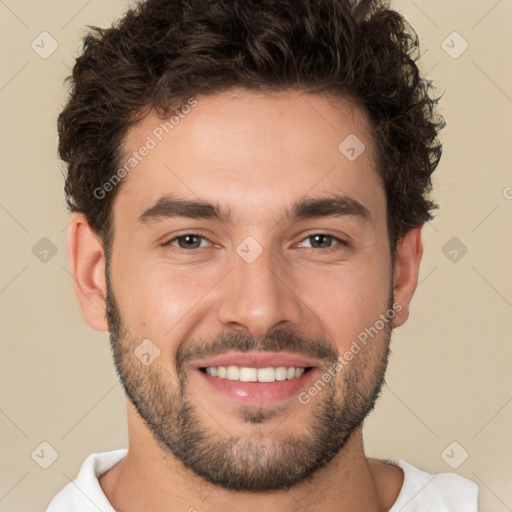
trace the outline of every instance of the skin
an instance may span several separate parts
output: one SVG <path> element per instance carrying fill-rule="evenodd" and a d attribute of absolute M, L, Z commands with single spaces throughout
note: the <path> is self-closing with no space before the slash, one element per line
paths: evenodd
<path fill-rule="evenodd" d="M 221 333 L 232 332 L 262 338 L 274 329 L 293 329 L 308 339 L 321 338 L 338 354 L 345 354 L 358 334 L 371 325 L 387 310 L 390 286 L 401 309 L 390 322 L 335 378 L 330 392 L 323 391 L 307 407 L 294 399 L 274 407 L 264 407 L 269 417 L 262 423 L 243 422 L 240 407 L 206 388 L 189 367 L 185 368 L 196 417 L 208 432 L 220 440 L 236 434 L 247 440 L 260 440 L 262 447 L 276 447 L 286 437 L 311 435 L 312 413 L 330 398 L 343 407 L 343 372 L 364 363 L 370 372 L 382 365 L 391 331 L 407 320 L 422 255 L 421 228 L 412 229 L 398 242 L 395 266 L 391 267 L 386 220 L 386 197 L 375 167 L 368 119 L 363 110 L 345 99 L 289 92 L 265 95 L 242 90 L 197 97 L 198 105 L 124 179 L 113 204 L 114 234 L 110 272 L 111 285 L 126 331 L 125 344 L 151 339 L 162 353 L 148 368 L 154 375 L 169 376 L 169 387 L 176 386 L 174 359 L 180 349 L 194 347 L 195 340 L 212 340 Z M 117 511 L 130 511 L 237 510 L 294 512 L 300 504 L 307 511 L 386 511 L 394 504 L 403 483 L 402 469 L 365 457 L 361 425 L 356 428 L 334 458 L 310 477 L 291 488 L 258 493 L 235 491 L 207 482 L 161 447 L 131 401 L 127 402 L 129 448 L 127 457 L 100 477 L 100 486 Z M 95 330 L 107 331 L 105 257 L 101 241 L 82 214 L 75 214 L 68 232 L 68 252 L 76 293 L 86 322 Z M 177 217 L 140 227 L 136 219 L 163 194 L 171 192 L 184 198 L 210 200 L 232 210 L 234 223 Z M 371 223 L 352 216 L 323 217 L 290 223 L 282 216 L 286 208 L 303 196 L 320 197 L 334 191 L 348 195 L 363 204 L 370 212 Z M 129 131 L 124 147 L 127 154 L 139 148 L 162 121 L 151 114 Z M 203 241 L 201 252 L 186 255 L 176 241 L 172 247 L 159 245 L 175 237 L 199 230 L 213 242 Z M 352 163 L 338 151 L 338 144 L 353 132 L 363 141 L 367 149 Z M 313 246 L 310 236 L 321 232 L 350 241 L 350 247 L 341 246 L 329 253 Z M 249 265 L 234 249 L 249 235 L 258 241 L 264 252 Z"/>

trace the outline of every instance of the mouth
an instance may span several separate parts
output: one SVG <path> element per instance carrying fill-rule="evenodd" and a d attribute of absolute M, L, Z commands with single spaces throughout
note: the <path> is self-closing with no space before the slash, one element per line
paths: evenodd
<path fill-rule="evenodd" d="M 301 356 L 290 354 L 268 353 L 231 353 L 207 361 L 195 363 L 195 370 L 207 392 L 212 393 L 216 396 L 220 395 L 243 404 L 270 404 L 292 399 L 309 386 L 314 377 L 320 374 L 319 364 L 315 361 L 305 359 Z"/>

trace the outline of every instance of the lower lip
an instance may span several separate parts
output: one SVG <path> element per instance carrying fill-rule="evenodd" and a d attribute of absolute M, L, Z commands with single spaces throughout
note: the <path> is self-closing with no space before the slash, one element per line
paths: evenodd
<path fill-rule="evenodd" d="M 301 391 L 305 389 L 316 376 L 317 372 L 317 368 L 311 368 L 300 377 L 288 380 L 264 383 L 258 382 L 244 382 L 211 376 L 199 370 L 196 371 L 206 384 L 215 392 L 224 395 L 233 400 L 246 404 L 271 404 L 296 397 Z"/>

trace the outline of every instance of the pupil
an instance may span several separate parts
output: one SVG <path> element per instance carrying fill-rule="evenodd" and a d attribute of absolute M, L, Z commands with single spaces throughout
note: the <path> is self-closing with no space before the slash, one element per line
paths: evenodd
<path fill-rule="evenodd" d="M 322 245 L 322 244 L 321 240 L 324 239 L 324 241 L 329 239 L 328 235 L 314 235 L 313 237 L 315 241 L 315 244 L 320 238 L 320 245 Z M 327 247 L 331 245 L 329 244 L 325 245 L 327 246 Z"/>

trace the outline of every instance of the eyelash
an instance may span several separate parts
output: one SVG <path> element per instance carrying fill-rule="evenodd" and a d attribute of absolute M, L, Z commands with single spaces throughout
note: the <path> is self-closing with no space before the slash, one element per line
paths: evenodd
<path fill-rule="evenodd" d="M 213 243 L 209 238 L 200 233 L 189 232 L 177 236 L 162 244 L 163 248 L 164 247 L 172 246 L 172 242 L 184 237 L 188 236 L 192 236 L 196 237 L 201 238 L 211 243 Z M 348 247 L 349 243 L 344 240 L 337 237 L 333 235 L 326 233 L 319 232 L 317 233 L 313 233 L 307 236 L 301 240 L 301 242 L 317 235 L 323 235 L 328 237 L 337 242 L 344 247 Z M 174 248 L 178 250 L 185 254 L 197 254 L 200 250 L 205 248 L 187 249 L 183 249 L 179 247 Z M 336 245 L 334 246 L 322 249 L 314 248 L 308 248 L 314 250 L 319 250 L 325 253 L 329 253 L 334 251 L 339 250 L 339 246 Z"/>

